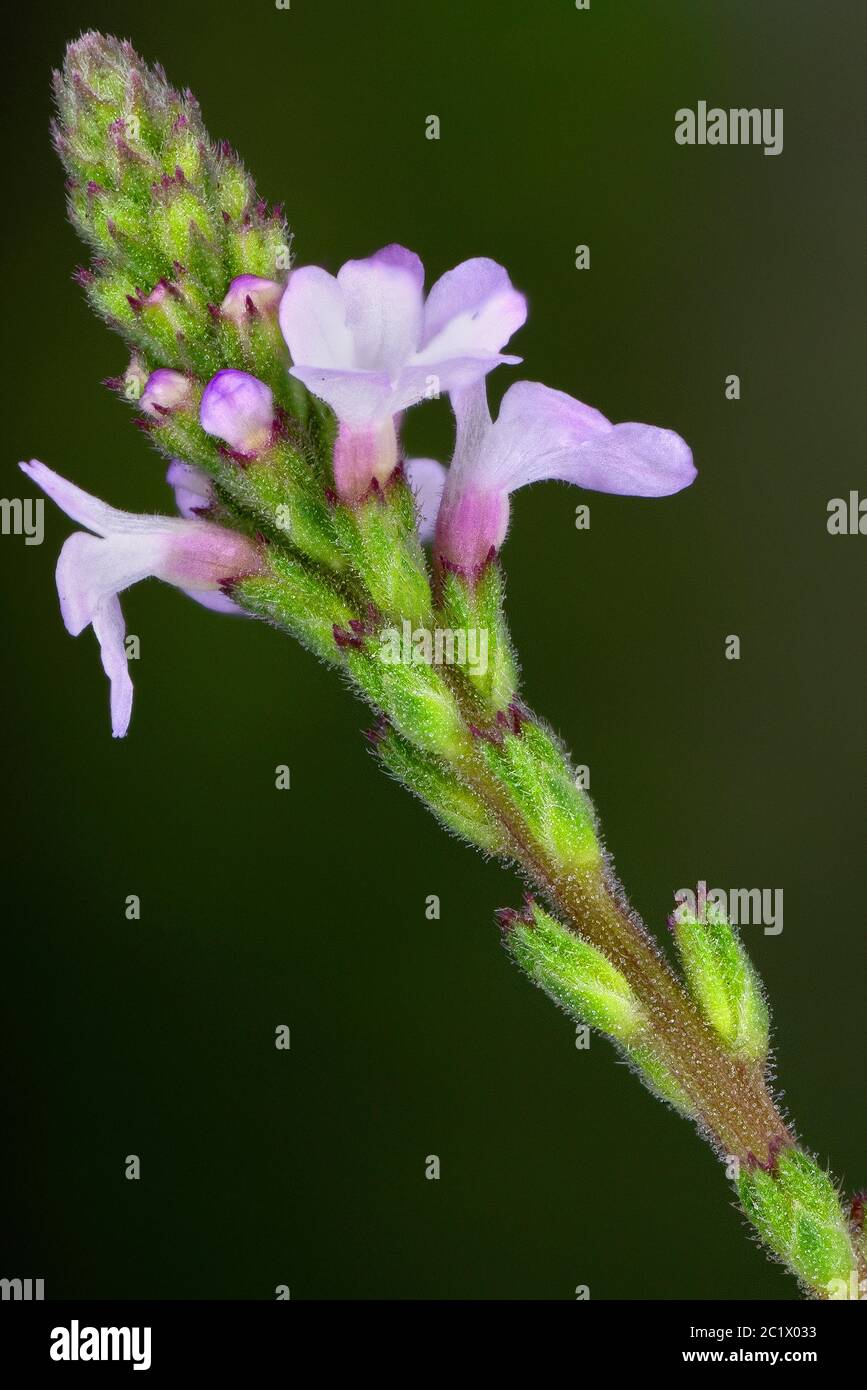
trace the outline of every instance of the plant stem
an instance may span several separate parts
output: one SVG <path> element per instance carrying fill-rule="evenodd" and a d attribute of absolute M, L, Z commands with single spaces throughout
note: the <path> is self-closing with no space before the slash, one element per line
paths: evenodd
<path fill-rule="evenodd" d="M 738 1157 L 742 1162 L 768 1162 L 779 1148 L 794 1141 L 770 1097 L 760 1065 L 733 1060 L 723 1049 L 680 983 L 676 980 L 653 939 L 625 903 L 607 867 L 582 869 L 554 862 L 545 849 L 534 842 L 519 806 L 511 803 L 476 750 L 463 774 L 471 776 L 474 789 L 499 819 L 507 833 L 515 860 L 573 930 L 604 952 L 628 980 L 652 1024 L 655 1044 L 692 1105 L 702 1131 L 721 1155 Z"/>

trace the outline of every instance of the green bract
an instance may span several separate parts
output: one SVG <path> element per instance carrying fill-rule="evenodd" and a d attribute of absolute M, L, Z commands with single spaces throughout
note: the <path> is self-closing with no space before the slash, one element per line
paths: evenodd
<path fill-rule="evenodd" d="M 846 1220 L 837 1190 L 827 1173 L 808 1155 L 798 1149 L 787 1149 L 780 1154 L 771 1173 L 758 1168 L 743 1172 L 739 1181 L 739 1190 L 744 1209 L 770 1248 L 787 1263 L 807 1286 L 829 1297 L 839 1298 L 852 1285 L 858 1262 L 849 1237 Z"/>
<path fill-rule="evenodd" d="M 600 950 L 583 940 L 556 921 L 534 902 L 528 905 L 526 920 L 518 915 L 508 924 L 504 940 L 506 948 L 528 976 L 578 1021 L 599 1029 L 621 1043 L 631 1043 L 642 1034 L 645 1021 L 639 1002 L 625 979 Z"/>
<path fill-rule="evenodd" d="M 686 979 L 692 994 L 706 1018 L 731 1053 L 749 1060 L 762 1060 L 768 1055 L 769 1015 L 760 980 L 744 949 L 736 931 L 713 905 L 708 905 L 703 921 L 689 914 L 682 905 L 673 914 L 672 925 Z"/>

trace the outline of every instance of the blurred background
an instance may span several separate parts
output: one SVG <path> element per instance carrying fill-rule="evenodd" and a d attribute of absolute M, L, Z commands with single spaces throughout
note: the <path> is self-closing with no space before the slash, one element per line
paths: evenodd
<path fill-rule="evenodd" d="M 285 199 L 298 259 L 335 268 L 394 239 L 420 252 L 431 280 L 468 255 L 496 257 L 530 298 L 530 320 L 513 345 L 526 365 L 497 372 L 494 397 L 520 374 L 571 392 L 613 417 L 675 427 L 693 446 L 700 478 L 685 494 L 660 502 L 590 495 L 552 484 L 518 494 L 505 557 L 526 699 L 557 727 L 589 774 L 608 843 L 635 907 L 662 933 L 675 889 L 705 878 L 711 886 L 784 889 L 783 934 L 744 933 L 775 1007 L 778 1081 L 801 1135 L 850 1188 L 867 1182 L 864 1111 L 864 538 L 827 535 L 827 500 L 867 486 L 863 457 L 864 182 L 859 50 L 865 16 L 843 0 L 660 0 L 652 6 L 564 0 L 325 3 L 72 2 L 20 12 L 7 79 L 3 496 L 32 496 L 14 462 L 34 455 L 119 507 L 171 510 L 160 461 L 100 380 L 125 368 L 124 346 L 91 316 L 69 274 L 84 255 L 64 218 L 63 174 L 49 146 L 50 74 L 69 39 L 91 26 L 124 36 L 199 96 L 210 133 L 237 146 L 268 200 Z M 794 1283 L 750 1242 L 717 1162 L 687 1125 L 652 1100 L 600 1039 L 578 1052 L 570 1022 L 520 976 L 499 948 L 493 908 L 520 901 L 520 884 L 455 841 L 371 763 L 359 731 L 371 721 L 328 671 L 264 625 L 216 617 L 155 582 L 124 596 L 128 629 L 142 640 L 130 737 L 110 739 L 107 687 L 91 632 L 74 642 L 61 627 L 52 568 L 70 523 L 47 503 L 44 545 L 2 536 L 8 667 L 4 968 L 2 1276 L 45 1277 L 47 1297 L 270 1298 L 281 1283 L 298 1299 L 569 1299 L 585 1284 L 593 1299 L 795 1298 Z M 785 108 L 784 151 L 676 146 L 673 112 L 697 104 Z M 409 415 L 408 452 L 448 456 L 452 424 L 445 401 Z M 590 531 L 574 529 L 577 503 L 590 502 Z M 290 765 L 291 791 L 274 790 L 276 765 Z M 741 660 L 724 659 L 726 635 L 740 635 Z M 125 920 L 127 895 L 141 897 L 141 921 Z M 741 400 L 725 400 L 728 374 L 741 376 Z M 274 1049 L 277 1026 L 291 1028 L 291 1050 Z M 590 270 L 575 269 L 576 245 L 590 246 Z M 441 920 L 425 918 L 427 895 L 441 897 Z M 440 116 L 441 140 L 424 138 L 428 115 Z M 141 1158 L 141 1180 L 124 1178 L 129 1154 Z M 442 1162 L 439 1182 L 423 1176 L 430 1154 Z"/>

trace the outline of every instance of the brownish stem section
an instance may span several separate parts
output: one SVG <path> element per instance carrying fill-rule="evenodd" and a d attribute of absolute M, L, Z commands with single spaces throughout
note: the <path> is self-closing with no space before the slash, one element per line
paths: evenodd
<path fill-rule="evenodd" d="M 581 937 L 603 951 L 626 978 L 650 1020 L 654 1048 L 691 1103 L 700 1126 L 719 1153 L 771 1165 L 780 1147 L 794 1142 L 771 1097 L 760 1064 L 740 1062 L 727 1054 L 673 973 L 652 938 L 623 899 L 608 867 L 576 867 L 555 863 L 533 839 L 519 808 L 476 751 L 464 766 L 464 773 L 507 831 L 515 859 L 554 908 Z"/>

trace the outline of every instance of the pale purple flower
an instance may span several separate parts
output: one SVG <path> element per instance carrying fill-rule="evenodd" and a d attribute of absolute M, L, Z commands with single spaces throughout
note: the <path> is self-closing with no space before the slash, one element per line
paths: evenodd
<path fill-rule="evenodd" d="M 274 422 L 274 404 L 272 392 L 267 385 L 248 373 L 232 369 L 220 370 L 210 381 L 203 392 L 199 413 L 200 423 L 205 432 L 223 440 L 235 453 L 252 457 L 266 447 L 271 439 Z"/>
<path fill-rule="evenodd" d="M 672 431 L 637 423 L 613 424 L 598 411 L 565 394 L 535 382 L 517 382 L 504 395 L 496 423 L 491 421 L 483 381 L 468 390 L 452 396 L 458 427 L 453 461 L 447 475 L 436 527 L 436 551 L 448 563 L 471 572 L 502 546 L 509 525 L 509 494 L 527 484 L 548 479 L 560 480 L 600 492 L 649 497 L 667 496 L 688 486 L 697 474 L 686 442 Z"/>
<path fill-rule="evenodd" d="M 220 307 L 223 315 L 239 326 L 245 321 L 249 312 L 248 301 L 253 305 L 255 311 L 261 314 L 276 314 L 284 291 L 284 286 L 278 282 L 250 274 L 243 274 L 232 281 Z"/>
<path fill-rule="evenodd" d="M 131 585 L 150 576 L 165 580 L 211 608 L 230 602 L 220 590 L 223 583 L 261 571 L 261 561 L 256 547 L 244 536 L 206 521 L 137 515 L 115 509 L 88 494 L 35 459 L 19 466 L 66 514 L 95 534 L 75 532 L 63 543 L 55 575 L 65 628 L 74 636 L 91 624 L 100 644 L 103 665 L 110 682 L 112 731 L 115 737 L 124 737 L 129 725 L 133 690 L 125 647 L 125 625 L 118 595 Z"/>
<path fill-rule="evenodd" d="M 294 363 L 290 372 L 335 410 L 340 426 L 335 447 L 334 468 L 338 494 L 351 501 L 364 493 L 373 479 L 384 482 L 398 461 L 394 416 L 425 398 L 469 387 L 499 364 L 521 361 L 500 351 L 526 318 L 526 299 L 513 287 L 505 270 L 491 259 L 477 258 L 464 262 L 437 280 L 425 301 L 423 265 L 417 256 L 399 245 L 389 245 L 366 259 L 346 262 L 335 277 L 315 265 L 293 271 L 280 304 L 280 325 Z"/>
<path fill-rule="evenodd" d="M 157 417 L 169 411 L 191 404 L 193 392 L 191 380 L 182 373 L 170 369 L 160 368 L 150 373 L 139 401 L 140 408 L 148 414 Z"/>

